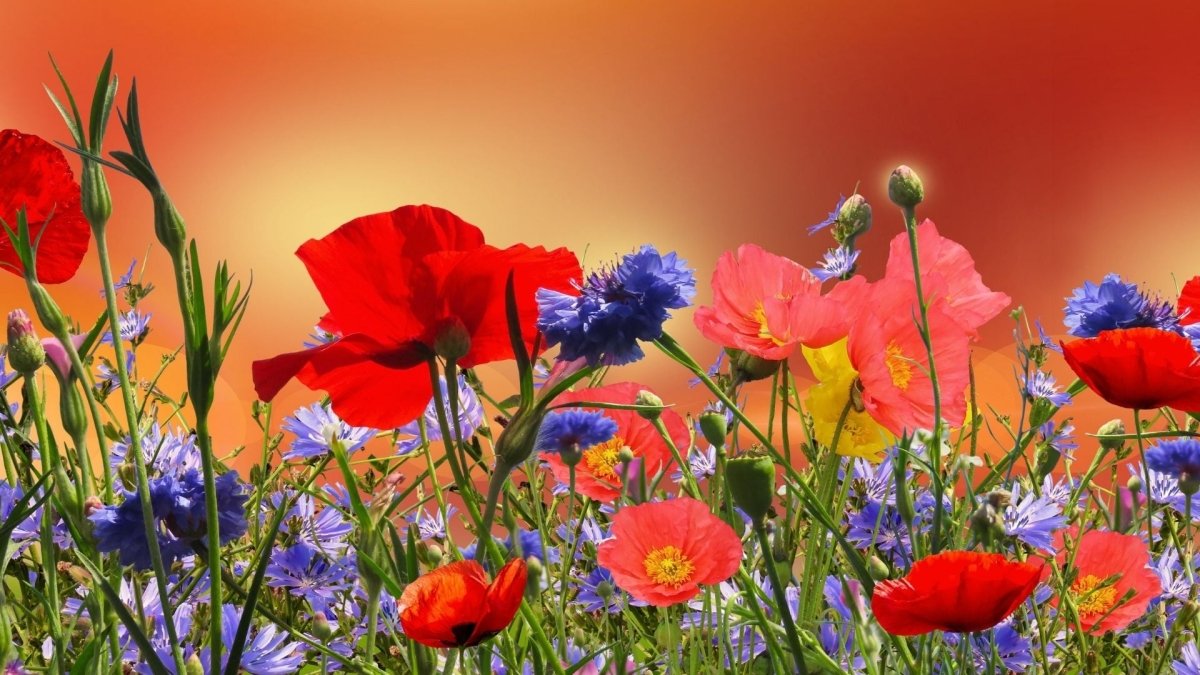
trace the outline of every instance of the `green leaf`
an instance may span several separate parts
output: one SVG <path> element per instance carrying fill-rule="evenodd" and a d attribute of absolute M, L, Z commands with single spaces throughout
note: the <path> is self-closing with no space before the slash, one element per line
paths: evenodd
<path fill-rule="evenodd" d="M 515 292 L 514 272 L 510 271 L 506 280 L 505 293 L 505 306 L 509 337 L 517 365 L 520 382 L 520 391 L 522 406 L 527 406 L 532 404 L 534 396 L 533 373 L 531 358 L 526 349 L 521 331 L 520 319 Z"/>
<path fill-rule="evenodd" d="M 356 554 L 358 560 L 365 563 L 371 570 L 375 574 L 380 578 L 388 592 L 395 598 L 399 598 L 403 592 L 403 587 L 390 575 L 386 571 L 382 565 L 360 549 Z"/>
<path fill-rule="evenodd" d="M 69 672 L 70 675 L 83 675 L 91 671 L 92 665 L 96 658 L 101 638 L 97 637 L 91 640 L 76 656 L 76 660 Z"/>
<path fill-rule="evenodd" d="M 66 80 L 58 66 L 52 54 L 49 57 L 53 68 L 63 88 L 71 109 L 71 115 L 69 120 L 66 113 L 56 100 L 55 105 L 59 108 L 68 126 L 74 133 L 78 146 L 83 147 L 85 146 L 84 138 L 82 133 L 83 123 L 77 105 L 70 88 Z M 55 98 L 51 94 L 52 101 Z"/>
<path fill-rule="evenodd" d="M 99 151 L 103 137 L 105 124 L 109 113 L 116 88 L 116 79 L 111 79 L 111 74 L 114 52 L 110 49 L 97 80 L 96 88 L 93 96 L 89 122 L 90 122 L 89 137 L 90 143 L 89 147 L 95 151 Z"/>
<path fill-rule="evenodd" d="M 137 645 L 142 657 L 155 675 L 171 675 L 169 671 L 158 656 L 152 644 L 137 621 L 130 613 L 118 594 L 104 577 L 102 571 L 90 560 L 85 556 L 79 556 L 79 561 L 86 567 L 93 578 L 94 583 L 98 586 L 116 612 L 119 618 L 126 628 L 127 632 Z"/>

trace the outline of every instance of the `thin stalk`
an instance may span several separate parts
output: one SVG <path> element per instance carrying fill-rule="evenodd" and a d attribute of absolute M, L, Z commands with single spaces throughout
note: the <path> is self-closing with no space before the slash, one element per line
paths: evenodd
<path fill-rule="evenodd" d="M 776 565 L 771 555 L 771 549 L 764 522 L 760 521 L 755 523 L 754 528 L 760 546 L 760 550 L 771 584 L 778 610 L 783 622 L 796 667 L 796 671 L 802 675 L 806 675 L 807 671 L 795 623 L 788 605 L 785 591 L 780 579 Z M 767 632 L 766 625 L 763 633 Z"/>

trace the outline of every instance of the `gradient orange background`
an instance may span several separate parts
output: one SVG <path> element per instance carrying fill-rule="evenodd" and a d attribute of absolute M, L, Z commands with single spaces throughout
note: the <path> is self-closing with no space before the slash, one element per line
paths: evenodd
<path fill-rule="evenodd" d="M 114 47 L 123 95 L 137 76 L 150 155 L 199 243 L 206 268 L 220 258 L 255 285 L 250 311 L 228 360 L 215 434 L 227 446 L 256 440 L 249 418 L 251 360 L 296 348 L 323 308 L 292 250 L 355 216 L 422 201 L 446 207 L 485 229 L 491 242 L 567 245 L 594 263 L 647 242 L 678 251 L 700 270 L 702 303 L 709 300 L 707 279 L 720 252 L 749 241 L 811 265 L 831 242 L 803 231 L 858 183 L 877 214 L 860 266 L 872 278 L 881 273 L 889 239 L 902 228 L 884 190 L 888 171 L 901 161 L 918 168 L 929 194 L 921 213 L 973 251 L 984 279 L 1059 331 L 1063 296 L 1082 281 L 1112 270 L 1166 292 L 1199 270 L 1195 193 L 1200 181 L 1199 5 L 1078 2 L 534 3 L 246 2 L 108 2 L 9 3 L 0 48 L 0 125 L 56 139 L 68 137 L 41 85 L 56 85 L 46 54 L 52 52 L 80 95 L 86 97 L 106 51 Z M 153 243 L 148 198 L 115 174 L 114 260 L 119 269 Z M 1002 317 L 989 326 L 975 356 L 984 400 L 1012 408 L 1011 322 Z M 149 353 L 180 344 L 166 257 L 152 247 L 147 278 L 158 283 Z M 621 374 L 664 391 L 693 411 L 705 402 L 663 358 L 654 356 Z M 54 291 L 80 319 L 100 310 L 98 266 L 90 258 L 76 280 Z M 1120 412 L 1087 393 L 1071 409 L 1083 431 Z M 699 340 L 685 311 L 669 326 L 705 362 L 716 352 Z M 2 275 L 3 309 L 24 304 L 23 289 L 14 277 Z M 282 415 L 315 397 L 293 384 L 276 408 Z M 124 147 L 114 123 L 108 148 Z"/>

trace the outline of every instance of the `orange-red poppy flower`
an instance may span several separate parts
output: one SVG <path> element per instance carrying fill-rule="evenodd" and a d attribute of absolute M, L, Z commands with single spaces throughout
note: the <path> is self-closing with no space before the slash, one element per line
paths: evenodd
<path fill-rule="evenodd" d="M 1200 411 L 1200 356 L 1187 338 L 1172 331 L 1144 327 L 1104 331 L 1095 337 L 1062 343 L 1064 356 L 1069 366 L 1090 388 L 1110 404 L 1132 409 L 1150 409 L 1169 407 L 1185 411 Z"/>
<path fill-rule="evenodd" d="M 872 599 L 872 610 L 881 627 L 892 635 L 909 636 L 925 634 L 936 630 L 963 633 L 990 629 L 1014 612 L 1030 595 L 1039 582 L 1043 566 L 1040 562 L 1013 562 L 998 554 L 963 551 L 949 551 L 923 558 L 915 563 L 907 576 L 900 579 L 882 581 L 875 586 Z"/>
<path fill-rule="evenodd" d="M 64 283 L 75 275 L 89 246 L 90 228 L 81 210 L 81 192 L 63 152 L 45 140 L 10 129 L 0 131 L 0 217 L 13 231 L 17 229 L 17 212 L 24 208 L 32 242 L 37 242 L 37 277 L 42 283 Z M 0 269 L 19 275 L 23 275 L 23 267 L 7 236 L 0 229 Z"/>
<path fill-rule="evenodd" d="M 568 293 L 581 274 L 576 256 L 564 248 L 550 250 L 518 244 L 502 249 L 485 244 L 481 230 L 443 209 L 427 206 L 405 206 L 394 211 L 356 218 L 319 240 L 310 240 L 297 251 L 329 309 L 320 326 L 343 335 L 335 342 L 253 363 L 253 376 L 258 397 L 269 402 L 293 376 L 310 388 L 328 392 L 334 411 L 348 424 L 387 429 L 408 423 L 422 414 L 434 393 L 426 364 L 436 355 L 454 351 L 458 366 L 467 368 L 514 357 L 506 319 L 506 281 L 512 274 L 520 327 L 526 351 L 532 349 L 537 335 L 535 291 L 543 287 Z"/>
<path fill-rule="evenodd" d="M 692 498 L 681 498 L 623 508 L 613 518 L 611 530 L 612 538 L 600 544 L 597 551 L 597 562 L 611 572 L 616 585 L 634 597 L 655 606 L 666 607 L 690 600 L 700 592 L 700 585 L 715 584 L 730 578 L 739 568 L 743 553 L 741 541 L 730 525 L 711 513 L 707 505 Z"/>
<path fill-rule="evenodd" d="M 1122 629 L 1145 614 L 1150 601 L 1162 594 L 1161 581 L 1155 572 L 1149 568 L 1150 554 L 1146 544 L 1137 536 L 1108 531 L 1088 531 L 1080 538 L 1072 562 L 1066 542 L 1078 538 L 1078 528 L 1073 527 L 1065 534 L 1060 532 L 1056 534 L 1057 561 L 1061 566 L 1070 563 L 1075 571 L 1072 583 L 1068 591 L 1073 598 L 1083 629 L 1093 634 Z M 1050 601 L 1057 607 L 1062 598 L 1056 597 Z M 1125 597 L 1131 591 L 1132 595 L 1126 601 Z"/>
<path fill-rule="evenodd" d="M 424 645 L 440 648 L 469 647 L 497 634 L 510 624 L 519 608 L 526 584 L 527 572 L 525 562 L 519 557 L 506 564 L 489 586 L 483 566 L 472 560 L 459 561 L 442 567 L 420 577 L 405 587 L 398 604 L 401 627 L 408 638 Z"/>
<path fill-rule="evenodd" d="M 609 441 L 584 449 L 582 459 L 576 466 L 576 488 L 580 494 L 605 503 L 613 502 L 620 497 L 623 483 L 618 455 L 623 448 L 629 448 L 634 458 L 626 478 L 635 482 L 643 468 L 647 477 L 651 477 L 664 470 L 669 470 L 674 461 L 671 451 L 652 423 L 633 410 L 601 409 L 602 414 L 617 423 L 617 432 Z M 555 399 L 554 403 L 589 402 L 633 405 L 639 392 L 648 391 L 647 387 L 633 383 L 615 383 L 600 387 L 568 392 Z M 681 452 L 685 452 L 689 442 L 687 425 L 679 414 L 669 409 L 663 411 L 660 418 L 673 441 Z M 558 453 L 546 451 L 541 457 L 559 482 L 568 484 L 571 472 Z"/>

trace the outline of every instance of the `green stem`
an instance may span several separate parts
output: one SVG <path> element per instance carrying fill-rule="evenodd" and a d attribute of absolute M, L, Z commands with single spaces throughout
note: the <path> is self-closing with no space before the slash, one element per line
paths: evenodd
<path fill-rule="evenodd" d="M 795 623 L 788 605 L 785 590 L 781 582 L 776 565 L 771 555 L 771 548 L 766 530 L 765 523 L 760 521 L 755 523 L 754 528 L 760 547 L 760 552 L 770 580 L 778 611 L 782 619 L 796 666 L 796 672 L 805 675 L 807 670 Z M 767 632 L 768 628 L 764 625 L 763 630 Z"/>

